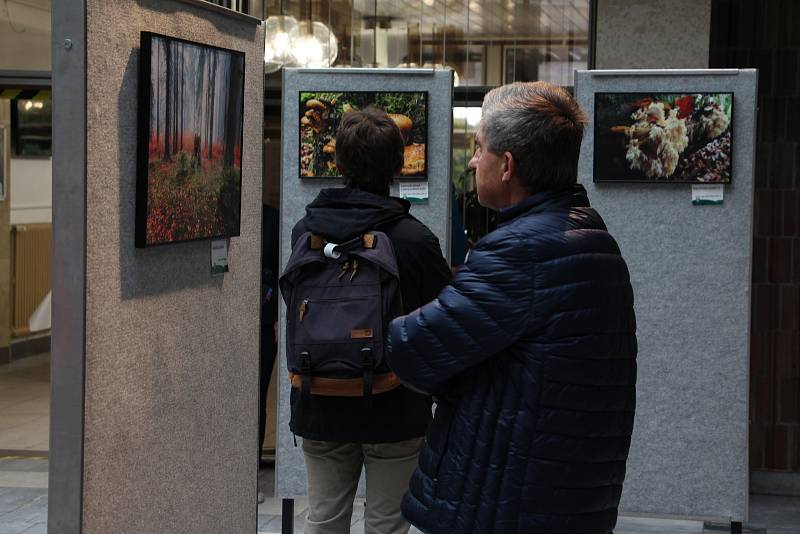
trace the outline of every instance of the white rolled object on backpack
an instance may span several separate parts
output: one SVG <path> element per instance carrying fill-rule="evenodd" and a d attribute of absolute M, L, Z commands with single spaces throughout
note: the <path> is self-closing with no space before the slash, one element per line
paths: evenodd
<path fill-rule="evenodd" d="M 335 250 L 338 244 L 331 243 L 327 243 L 324 248 L 323 251 L 326 257 L 334 259 L 337 259 L 341 257 L 341 253 Z"/>

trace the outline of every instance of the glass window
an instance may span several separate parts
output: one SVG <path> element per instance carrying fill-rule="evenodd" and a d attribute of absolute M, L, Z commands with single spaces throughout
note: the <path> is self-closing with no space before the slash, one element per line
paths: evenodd
<path fill-rule="evenodd" d="M 481 116 L 481 109 L 480 104 L 457 106 L 453 108 L 453 151 L 452 162 L 453 200 L 455 204 L 453 211 L 453 245 L 457 242 L 455 238 L 455 232 L 463 232 L 466 239 L 466 245 L 469 249 L 482 237 L 495 228 L 496 222 L 496 213 L 483 207 L 478 202 L 474 173 L 468 166 L 475 149 L 475 136 Z M 459 251 L 453 250 L 452 256 L 456 259 Z"/>
<path fill-rule="evenodd" d="M 533 0 L 522 2 L 511 0 L 357 0 L 348 1 L 326 0 L 265 0 L 266 15 L 288 14 L 301 21 L 310 20 L 325 23 L 332 31 L 338 43 L 338 55 L 334 66 L 371 67 L 390 67 L 449 66 L 456 71 L 457 86 L 495 86 L 512 81 L 528 81 L 543 80 L 562 85 L 573 85 L 573 71 L 587 66 L 590 8 L 590 0 Z"/>
<path fill-rule="evenodd" d="M 18 156 L 51 157 L 52 135 L 52 119 L 51 100 L 18 100 L 13 100 L 12 111 L 12 127 L 14 146 L 14 154 Z"/>

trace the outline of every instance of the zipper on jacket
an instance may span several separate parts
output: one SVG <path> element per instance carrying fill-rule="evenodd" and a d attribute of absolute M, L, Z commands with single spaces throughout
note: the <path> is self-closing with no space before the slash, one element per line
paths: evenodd
<path fill-rule="evenodd" d="M 449 447 L 449 442 L 454 416 L 454 411 L 450 406 L 447 406 L 449 419 L 445 436 L 444 443 L 441 453 L 438 460 L 432 481 L 432 496 L 434 500 L 437 499 L 439 486 L 439 481 L 438 477 L 446 453 Z M 445 406 L 442 402 L 440 406 Z"/>

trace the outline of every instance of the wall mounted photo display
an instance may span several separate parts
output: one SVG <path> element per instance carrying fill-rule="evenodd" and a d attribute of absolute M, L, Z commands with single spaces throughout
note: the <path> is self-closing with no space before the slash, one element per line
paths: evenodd
<path fill-rule="evenodd" d="M 336 146 L 336 135 L 342 116 L 348 112 L 373 106 L 385 111 L 400 129 L 405 141 L 404 166 L 398 179 L 427 180 L 428 111 L 427 107 L 428 95 L 425 91 L 414 92 L 400 91 L 392 92 L 370 91 L 327 92 L 319 91 L 300 91 L 299 96 L 299 177 L 304 178 L 332 178 L 341 176 L 335 164 Z"/>
<path fill-rule="evenodd" d="M 733 154 L 733 109 L 734 95 L 730 92 L 701 93 L 693 92 L 654 92 L 650 93 L 595 93 L 594 142 L 594 182 L 731 183 Z"/>
<path fill-rule="evenodd" d="M 136 225 L 136 247 L 146 247 L 187 241 L 240 236 L 244 78 L 245 57 L 243 53 L 142 31 L 141 39 L 139 90 Z"/>

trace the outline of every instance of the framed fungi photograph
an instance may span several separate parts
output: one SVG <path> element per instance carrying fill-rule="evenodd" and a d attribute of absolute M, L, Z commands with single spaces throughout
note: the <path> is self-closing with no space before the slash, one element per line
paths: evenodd
<path fill-rule="evenodd" d="M 324 92 L 302 91 L 299 96 L 299 166 L 300 178 L 329 178 L 341 176 L 335 164 L 336 144 L 336 135 L 341 117 L 348 112 L 374 106 L 385 111 L 400 129 L 405 141 L 404 164 L 399 179 L 427 180 L 427 131 L 428 125 L 427 92 L 369 92 L 361 91 L 339 92 Z"/>
<path fill-rule="evenodd" d="M 136 224 L 136 247 L 146 247 L 186 241 L 238 236 L 240 232 L 245 57 L 243 53 L 143 31 L 141 38 L 139 93 Z"/>
<path fill-rule="evenodd" d="M 594 115 L 594 163 L 593 178 L 595 182 L 724 183 L 732 183 L 733 93 L 656 93 L 596 93 Z"/>

